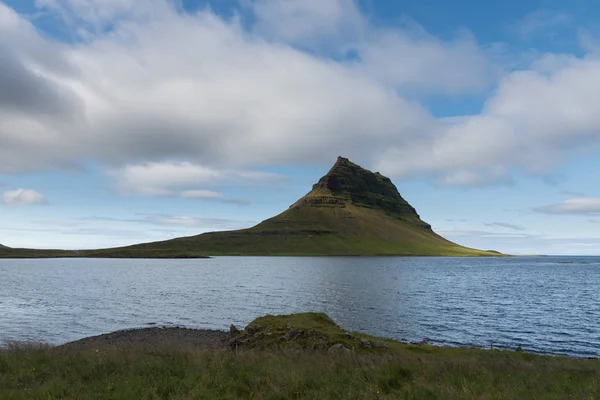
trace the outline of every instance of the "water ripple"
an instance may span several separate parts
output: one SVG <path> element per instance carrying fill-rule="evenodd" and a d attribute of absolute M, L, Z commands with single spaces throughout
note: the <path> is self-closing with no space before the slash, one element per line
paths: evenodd
<path fill-rule="evenodd" d="M 260 315 L 309 311 L 327 311 L 343 328 L 409 341 L 427 340 L 438 345 L 494 347 L 512 349 L 519 347 L 532 352 L 592 357 L 600 355 L 600 258 L 587 257 L 459 258 L 385 258 L 319 257 L 311 258 L 220 257 L 202 260 L 0 260 L 0 343 L 17 340 L 36 340 L 58 343 L 126 328 L 161 325 L 225 329 L 231 324 L 244 325 Z"/>

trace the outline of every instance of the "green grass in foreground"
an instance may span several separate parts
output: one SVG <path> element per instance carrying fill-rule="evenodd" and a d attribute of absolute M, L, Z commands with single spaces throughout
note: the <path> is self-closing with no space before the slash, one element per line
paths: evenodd
<path fill-rule="evenodd" d="M 0 352 L 0 399 L 17 399 L 288 399 L 583 399 L 596 400 L 600 398 L 600 361 L 541 356 L 517 352 L 402 345 L 392 354 L 381 355 L 362 353 L 347 355 L 318 352 L 264 351 L 253 350 L 235 353 L 228 350 L 170 349 L 127 349 L 72 351 L 62 349 L 13 347 Z"/>

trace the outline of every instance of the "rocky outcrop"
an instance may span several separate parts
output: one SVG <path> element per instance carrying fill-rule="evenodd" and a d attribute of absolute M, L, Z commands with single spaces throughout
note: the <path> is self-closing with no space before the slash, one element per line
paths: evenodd
<path fill-rule="evenodd" d="M 257 348 L 264 349 L 288 349 L 316 351 L 339 354 L 348 354 L 356 352 L 385 352 L 389 347 L 387 343 L 381 340 L 370 340 L 364 337 L 360 337 L 342 329 L 326 315 L 321 313 L 303 313 L 298 314 L 275 316 L 267 316 L 259 318 L 250 323 L 242 332 L 232 333 L 230 344 L 231 348 L 238 350 Z"/>
<path fill-rule="evenodd" d="M 414 208 L 401 196 L 396 187 L 389 178 L 382 175 L 378 172 L 374 173 L 355 164 L 343 157 L 338 157 L 337 161 L 327 174 L 320 179 L 313 187 L 312 191 L 294 205 L 306 204 L 311 205 L 342 205 L 349 201 L 356 206 L 379 209 L 395 215 L 407 215 L 418 218 L 419 216 Z M 331 192 L 332 196 L 323 196 L 318 193 Z"/>
<path fill-rule="evenodd" d="M 233 337 L 240 334 L 241 332 L 235 325 L 231 324 L 230 327 L 230 335 Z"/>
<path fill-rule="evenodd" d="M 338 343 L 333 345 L 328 349 L 328 353 L 330 354 L 334 354 L 351 355 L 352 353 L 353 352 L 342 344 Z"/>
<path fill-rule="evenodd" d="M 396 187 L 389 178 L 382 175 L 378 172 L 374 173 L 355 164 L 346 158 L 339 156 L 336 162 L 326 175 L 319 179 L 310 192 L 291 206 L 289 208 L 296 208 L 304 206 L 315 207 L 343 208 L 350 204 L 359 207 L 382 211 L 391 217 L 411 223 L 431 231 L 431 226 L 421 220 L 415 209 L 402 197 Z"/>
<path fill-rule="evenodd" d="M 345 207 L 346 203 L 343 199 L 337 197 L 331 196 L 315 196 L 313 197 L 308 197 L 301 199 L 298 203 L 298 205 L 327 206 L 336 206 Z"/>

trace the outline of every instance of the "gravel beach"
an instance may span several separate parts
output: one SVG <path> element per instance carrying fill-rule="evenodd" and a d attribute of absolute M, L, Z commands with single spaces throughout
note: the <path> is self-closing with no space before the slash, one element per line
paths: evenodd
<path fill-rule="evenodd" d="M 159 348 L 163 347 L 174 348 L 188 348 L 192 347 L 210 349 L 227 348 L 230 337 L 230 335 L 227 331 L 193 329 L 178 327 L 153 327 L 151 328 L 143 328 L 118 331 L 102 335 L 85 338 L 58 346 L 58 348 L 69 350 L 83 350 L 92 349 L 140 347 Z"/>

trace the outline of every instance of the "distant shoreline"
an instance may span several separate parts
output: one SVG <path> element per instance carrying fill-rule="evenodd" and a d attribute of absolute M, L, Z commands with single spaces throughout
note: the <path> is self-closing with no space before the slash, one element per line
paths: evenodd
<path fill-rule="evenodd" d="M 210 258 L 210 256 L 191 252 L 163 251 L 129 251 L 121 249 L 93 250 L 49 250 L 27 249 L 12 249 L 2 248 L 0 251 L 0 259 L 56 259 L 60 258 L 79 259 L 88 259 L 92 258 L 99 259 L 203 259 Z"/>
<path fill-rule="evenodd" d="M 56 345 L 49 345 L 49 347 L 64 350 L 81 350 L 117 348 L 127 348 L 140 349 L 147 348 L 156 349 L 161 348 L 174 350 L 194 348 L 201 349 L 226 349 L 230 348 L 231 333 L 225 330 L 194 328 L 183 326 L 152 326 L 126 329 L 90 336 Z M 379 338 L 408 346 L 428 346 L 435 349 L 454 349 L 509 352 L 520 352 L 545 357 L 564 357 L 585 360 L 599 360 L 600 357 L 592 357 L 578 356 L 561 353 L 534 351 L 525 349 L 493 346 L 489 347 L 462 345 L 455 346 L 431 344 L 425 341 L 417 342 L 404 341 L 395 339 Z"/>
<path fill-rule="evenodd" d="M 109 259 L 207 259 L 217 257 L 356 257 L 354 258 L 381 257 L 389 258 L 400 257 L 405 258 L 412 257 L 451 258 L 492 258 L 515 257 L 515 256 L 496 252 L 488 255 L 477 254 L 457 255 L 440 255 L 418 254 L 317 254 L 249 254 L 229 253 L 204 255 L 194 254 L 134 255 L 110 254 L 97 254 L 98 250 L 89 250 L 90 254 L 86 254 L 87 250 L 79 251 L 80 254 L 73 254 L 74 251 L 64 250 L 30 250 L 21 252 L 19 248 L 13 252 L 9 251 L 0 252 L 0 259 Z M 530 255 L 529 257 L 535 257 L 535 255 Z"/>
<path fill-rule="evenodd" d="M 223 348 L 227 348 L 228 342 L 231 337 L 229 332 L 218 330 L 201 329 L 182 327 L 171 327 L 157 326 L 153 327 L 136 328 L 120 330 L 100 335 L 92 336 L 69 342 L 56 346 L 57 349 L 72 350 L 77 350 L 115 348 L 128 347 L 171 348 L 186 348 L 190 347 L 216 349 Z"/>
<path fill-rule="evenodd" d="M 23 343 L 29 346 L 71 351 L 71 350 L 110 349 L 128 348 L 141 350 L 146 348 L 153 349 L 159 348 L 172 350 L 181 349 L 227 349 L 231 347 L 232 331 L 214 329 L 192 328 L 184 326 L 152 326 L 146 327 L 128 328 L 107 333 L 90 336 L 60 344 L 46 344 L 42 342 L 28 341 Z M 404 346 L 427 346 L 428 348 L 441 350 L 446 349 L 493 351 L 507 352 L 512 353 L 516 351 L 543 357 L 566 357 L 574 359 L 600 359 L 600 357 L 594 357 L 578 356 L 562 353 L 533 351 L 525 349 L 493 346 L 493 342 L 489 347 L 466 345 L 455 346 L 431 344 L 425 341 L 417 342 L 412 342 L 366 335 L 370 337 Z M 288 316 L 277 316 L 284 318 L 292 319 L 301 314 L 293 314 Z M 354 333 L 343 331 L 345 335 L 354 335 Z M 251 333 L 254 322 L 249 324 Z M 272 316 L 260 317 L 263 318 L 271 318 Z M 16 346 L 21 342 L 15 342 Z M 0 346 L 0 352 L 4 348 Z"/>

